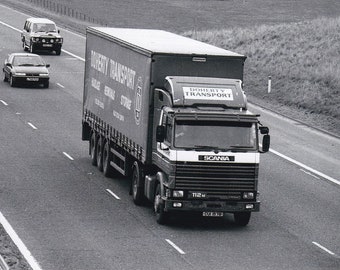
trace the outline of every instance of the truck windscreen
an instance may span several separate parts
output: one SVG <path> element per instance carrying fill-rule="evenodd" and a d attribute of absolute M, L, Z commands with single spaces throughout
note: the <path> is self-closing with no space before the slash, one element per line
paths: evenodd
<path fill-rule="evenodd" d="M 255 123 L 245 122 L 208 121 L 177 121 L 175 125 L 175 130 L 174 145 L 176 148 L 213 149 L 234 150 L 243 149 L 251 150 L 256 148 L 256 130 Z"/>

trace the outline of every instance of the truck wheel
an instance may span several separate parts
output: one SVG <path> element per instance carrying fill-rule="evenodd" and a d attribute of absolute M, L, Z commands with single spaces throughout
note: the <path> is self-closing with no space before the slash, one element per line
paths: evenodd
<path fill-rule="evenodd" d="M 113 176 L 115 172 L 114 168 L 110 165 L 110 161 L 112 160 L 112 154 L 110 150 L 110 146 L 108 141 L 105 141 L 105 142 L 102 153 L 103 165 L 103 173 L 105 177 L 109 177 Z"/>
<path fill-rule="evenodd" d="M 90 150 L 91 163 L 93 166 L 97 166 L 97 157 L 96 153 L 97 155 L 96 146 L 97 145 L 96 138 L 96 134 L 94 131 L 91 136 L 89 144 Z"/>
<path fill-rule="evenodd" d="M 156 188 L 154 200 L 154 210 L 156 217 L 156 219 L 157 223 L 162 224 L 166 224 L 168 220 L 168 212 L 167 214 L 164 210 L 164 204 L 161 198 L 161 191 L 160 184 L 158 183 Z"/>
<path fill-rule="evenodd" d="M 251 212 L 235 212 L 234 215 L 234 219 L 235 223 L 239 226 L 246 226 L 249 222 L 251 216 Z"/>
<path fill-rule="evenodd" d="M 142 170 L 138 162 L 136 160 L 133 165 L 132 180 L 132 184 L 131 182 L 132 188 L 132 192 L 133 200 L 136 205 L 142 205 L 144 201 L 143 190 L 143 175 Z"/>
<path fill-rule="evenodd" d="M 103 158 L 102 154 L 103 148 L 103 139 L 100 135 L 99 138 L 97 140 L 96 152 L 97 160 L 97 166 L 99 170 L 99 171 L 103 171 Z"/>

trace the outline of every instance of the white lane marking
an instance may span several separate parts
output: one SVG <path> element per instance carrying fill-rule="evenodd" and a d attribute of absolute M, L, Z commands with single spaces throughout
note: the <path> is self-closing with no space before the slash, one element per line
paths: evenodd
<path fill-rule="evenodd" d="M 320 244 L 316 242 L 311 242 L 318 247 L 331 255 L 333 255 L 334 257 L 335 253 L 326 248 Z"/>
<path fill-rule="evenodd" d="M 170 240 L 169 239 L 165 239 L 168 243 L 169 244 L 174 248 L 181 254 L 183 255 L 186 253 L 176 245 Z"/>
<path fill-rule="evenodd" d="M 310 172 L 300 168 L 300 171 L 304 172 L 304 173 L 309 175 L 317 179 L 321 179 L 320 178 L 311 173 Z"/>
<path fill-rule="evenodd" d="M 75 159 L 68 154 L 69 153 L 63 152 L 63 153 L 64 155 L 71 160 L 73 160 Z"/>
<path fill-rule="evenodd" d="M 106 191 L 118 200 L 120 200 L 120 197 L 118 196 L 113 192 L 109 189 L 106 189 Z"/>
<path fill-rule="evenodd" d="M 38 263 L 35 259 L 22 241 L 9 223 L 0 211 L 0 222 L 4 228 L 7 233 L 13 241 L 20 251 L 21 253 L 24 257 L 33 270 L 41 270 L 41 268 Z"/>
<path fill-rule="evenodd" d="M 62 88 L 65 88 L 62 84 L 58 83 L 57 84 L 58 86 Z"/>
<path fill-rule="evenodd" d="M 1 100 L 0 101 L 2 103 L 4 104 L 2 105 L 8 106 L 8 105 L 5 101 Z"/>
<path fill-rule="evenodd" d="M 85 59 L 74 54 L 66 50 L 62 49 L 62 51 L 74 57 L 74 58 L 78 58 L 77 59 L 82 61 L 85 62 Z"/>
<path fill-rule="evenodd" d="M 269 150 L 269 151 L 291 162 L 315 174 L 321 177 L 338 185 L 340 185 L 340 181 L 333 178 L 327 175 L 312 168 L 304 164 L 289 157 L 276 151 L 272 149 Z"/>
<path fill-rule="evenodd" d="M 4 22 L 0 21 L 0 25 L 1 24 L 16 31 L 19 32 L 20 32 L 22 31 Z"/>
<path fill-rule="evenodd" d="M 37 130 L 37 126 L 36 128 L 32 123 L 28 122 L 26 123 L 33 128 L 35 130 Z"/>

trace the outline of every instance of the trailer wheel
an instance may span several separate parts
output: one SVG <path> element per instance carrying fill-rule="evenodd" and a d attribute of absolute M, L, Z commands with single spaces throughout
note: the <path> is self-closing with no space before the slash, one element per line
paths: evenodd
<path fill-rule="evenodd" d="M 96 141 L 97 137 L 96 139 L 96 134 L 94 131 L 91 136 L 89 144 L 90 146 L 90 151 L 91 163 L 93 166 L 97 166 L 97 156 L 96 145 L 97 145 Z"/>
<path fill-rule="evenodd" d="M 105 142 L 102 153 L 103 165 L 103 173 L 105 177 L 109 177 L 113 176 L 115 171 L 113 167 L 110 165 L 110 161 L 112 158 L 112 154 L 110 150 L 110 146 L 108 141 L 105 141 Z"/>
<path fill-rule="evenodd" d="M 101 136 L 99 136 L 97 140 L 96 152 L 97 160 L 97 166 L 99 170 L 99 171 L 103 171 L 103 154 L 102 156 L 103 150 L 103 137 Z"/>
<path fill-rule="evenodd" d="M 235 223 L 239 226 L 245 226 L 249 223 L 251 215 L 251 212 L 235 212 L 234 215 L 234 219 Z"/>
<path fill-rule="evenodd" d="M 133 165 L 132 180 L 132 184 L 131 182 L 133 200 L 136 205 L 142 205 L 144 201 L 143 190 L 143 175 L 142 170 L 138 162 L 136 160 Z"/>
<path fill-rule="evenodd" d="M 154 200 L 154 210 L 156 217 L 156 219 L 157 223 L 162 224 L 166 224 L 168 220 L 168 213 L 164 211 L 164 203 L 161 197 L 161 191 L 160 184 L 158 183 L 156 188 Z"/>

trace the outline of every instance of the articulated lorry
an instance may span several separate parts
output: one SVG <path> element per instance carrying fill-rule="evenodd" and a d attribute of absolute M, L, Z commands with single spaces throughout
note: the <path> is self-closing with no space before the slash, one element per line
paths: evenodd
<path fill-rule="evenodd" d="M 237 225 L 247 226 L 252 212 L 259 211 L 260 205 L 258 187 L 258 180 L 260 153 L 269 151 L 269 129 L 260 123 L 259 116 L 250 112 L 247 108 L 247 101 L 243 89 L 243 71 L 245 56 L 188 38 L 161 30 L 96 27 L 88 27 L 86 37 L 86 52 L 82 126 L 82 140 L 89 140 L 89 152 L 91 163 L 107 176 L 114 176 L 119 173 L 131 179 L 130 193 L 135 204 L 140 205 L 148 200 L 153 202 L 157 223 L 164 224 L 173 213 L 181 211 L 196 212 L 207 217 L 219 217 L 231 212 Z"/>

